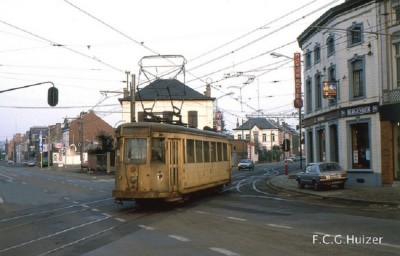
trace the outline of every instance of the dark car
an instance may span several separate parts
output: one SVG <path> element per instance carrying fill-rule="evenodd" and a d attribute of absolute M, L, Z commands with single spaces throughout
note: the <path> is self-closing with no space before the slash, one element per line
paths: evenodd
<path fill-rule="evenodd" d="M 249 159 L 244 159 L 239 162 L 238 167 L 239 171 L 242 170 L 248 169 L 250 170 L 254 170 L 255 165 L 253 161 Z"/>
<path fill-rule="evenodd" d="M 297 178 L 296 179 L 298 183 L 298 187 L 302 189 L 307 185 L 312 186 L 315 190 L 319 190 L 321 187 L 326 186 L 336 185 L 340 188 L 343 189 L 347 180 L 347 174 L 339 164 L 335 162 L 318 162 L 316 163 L 310 163 L 306 166 L 305 170 L 297 174 Z"/>

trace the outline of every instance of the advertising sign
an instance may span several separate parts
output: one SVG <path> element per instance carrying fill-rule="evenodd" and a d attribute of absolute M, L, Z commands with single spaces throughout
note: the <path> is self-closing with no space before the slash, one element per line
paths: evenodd
<path fill-rule="evenodd" d="M 294 53 L 294 69 L 295 89 L 295 94 L 294 107 L 296 108 L 300 108 L 303 106 L 303 102 L 301 96 L 302 96 L 301 87 L 301 55 L 299 52 L 295 52 L 297 53 Z"/>
<path fill-rule="evenodd" d="M 337 82 L 328 81 L 324 81 L 326 82 L 323 82 L 323 98 L 328 99 L 335 99 L 337 95 Z"/>

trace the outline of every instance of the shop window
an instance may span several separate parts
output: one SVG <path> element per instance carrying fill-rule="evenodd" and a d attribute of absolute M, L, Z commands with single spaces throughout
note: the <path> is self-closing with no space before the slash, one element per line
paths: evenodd
<path fill-rule="evenodd" d="M 358 123 L 350 125 L 351 136 L 351 140 L 352 168 L 355 169 L 370 169 L 371 152 L 370 148 L 369 131 L 369 123 Z"/>

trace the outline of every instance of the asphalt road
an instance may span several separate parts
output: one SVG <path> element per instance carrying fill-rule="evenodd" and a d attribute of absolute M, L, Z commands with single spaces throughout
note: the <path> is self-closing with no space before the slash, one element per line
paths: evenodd
<path fill-rule="evenodd" d="M 72 172 L 51 171 L 47 169 L 0 166 L 0 255 L 207 255 L 331 255 L 335 254 L 358 255 L 400 255 L 400 210 L 367 205 L 326 200 L 293 193 L 271 190 L 267 185 L 267 180 L 283 172 L 283 163 L 273 164 L 257 165 L 255 171 L 233 171 L 233 183 L 219 194 L 193 199 L 186 203 L 142 208 L 129 201 L 123 205 L 116 205 L 110 196 L 113 186 L 113 175 L 90 175 Z M 290 168 L 296 168 L 296 164 L 291 164 Z"/>

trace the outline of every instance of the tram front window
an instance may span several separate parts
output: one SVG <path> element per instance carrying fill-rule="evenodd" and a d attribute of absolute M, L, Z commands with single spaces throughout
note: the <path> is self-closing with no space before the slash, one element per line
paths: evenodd
<path fill-rule="evenodd" d="M 136 138 L 132 139 L 127 139 L 125 142 L 125 163 L 141 164 L 145 164 L 146 163 L 147 153 L 147 140 L 144 138 Z"/>

